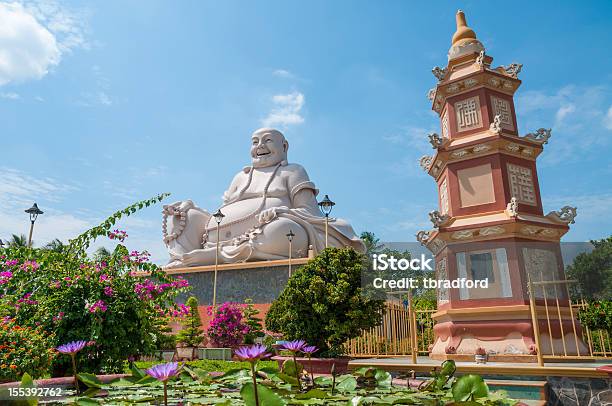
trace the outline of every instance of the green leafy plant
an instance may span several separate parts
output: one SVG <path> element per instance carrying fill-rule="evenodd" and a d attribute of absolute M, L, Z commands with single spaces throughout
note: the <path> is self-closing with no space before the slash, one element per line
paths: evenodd
<path fill-rule="evenodd" d="M 189 313 L 182 323 L 182 328 L 177 335 L 176 340 L 179 342 L 191 347 L 196 347 L 203 342 L 205 333 L 201 328 L 202 325 L 198 308 L 198 301 L 196 297 L 192 296 L 188 298 L 186 304 L 189 309 Z"/>
<path fill-rule="evenodd" d="M 244 344 L 254 344 L 256 338 L 260 338 L 265 336 L 263 329 L 263 323 L 262 319 L 257 316 L 261 313 L 254 307 L 252 299 L 248 298 L 244 301 L 246 306 L 242 309 L 242 312 L 245 323 L 248 327 L 248 333 L 245 334 L 244 339 Z"/>
<path fill-rule="evenodd" d="M 49 348 L 71 341 L 83 340 L 89 343 L 79 363 L 80 370 L 84 372 L 117 372 L 122 370 L 124 359 L 153 353 L 157 348 L 156 339 L 168 316 L 178 316 L 184 313 L 185 308 L 175 303 L 177 295 L 188 290 L 188 283 L 183 279 L 172 277 L 147 260 L 146 252 L 129 251 L 121 238 L 109 257 L 97 260 L 89 258 L 84 250 L 99 236 L 114 237 L 121 234 L 111 230 L 116 221 L 164 198 L 165 194 L 135 204 L 114 214 L 102 223 L 73 240 L 67 245 L 52 250 L 16 246 L 0 250 L 0 318 L 11 318 L 15 325 L 26 328 L 37 328 L 49 337 Z M 70 360 L 65 357 L 55 357 L 52 367 L 52 375 L 63 375 L 71 368 Z"/>
<path fill-rule="evenodd" d="M 350 248 L 327 248 L 292 275 L 282 293 L 273 303 L 266 316 L 265 324 L 268 330 L 282 333 L 287 340 L 302 338 L 319 348 L 321 356 L 333 357 L 343 353 L 343 345 L 347 340 L 358 336 L 363 329 L 367 329 L 380 324 L 385 301 L 369 298 L 362 294 L 361 281 L 362 272 L 366 269 L 366 257 Z"/>

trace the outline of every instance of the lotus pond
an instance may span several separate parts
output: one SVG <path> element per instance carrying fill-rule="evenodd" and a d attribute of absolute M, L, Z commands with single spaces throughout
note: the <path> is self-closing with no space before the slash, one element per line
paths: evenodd
<path fill-rule="evenodd" d="M 151 376 L 150 370 L 145 371 L 132 364 L 130 375 L 104 384 L 94 374 L 78 373 L 82 393 L 69 392 L 67 397 L 52 403 L 59 404 L 96 405 L 154 404 L 183 405 L 235 405 L 258 406 L 297 405 L 480 405 L 515 405 L 517 401 L 510 399 L 502 392 L 490 392 L 482 377 L 475 375 L 466 375 L 454 378 L 455 364 L 451 361 L 445 362 L 438 372 L 433 372 L 430 380 L 424 382 L 418 390 L 392 384 L 391 373 L 374 368 L 361 368 L 349 374 L 316 377 L 313 381 L 299 363 L 287 360 L 281 369 L 266 367 L 257 369 L 253 380 L 252 369 L 233 369 L 218 377 L 211 376 L 208 372 L 193 366 L 179 365 L 172 377 L 165 380 Z M 27 387 L 33 383 L 25 377 L 21 385 Z M 296 376 L 300 378 L 299 388 Z"/>

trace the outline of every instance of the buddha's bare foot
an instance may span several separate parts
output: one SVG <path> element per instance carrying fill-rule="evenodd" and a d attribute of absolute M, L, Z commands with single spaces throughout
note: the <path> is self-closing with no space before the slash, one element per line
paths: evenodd
<path fill-rule="evenodd" d="M 173 260 L 161 268 L 164 270 L 173 269 L 183 267 L 185 266 L 182 261 L 178 260 Z"/>

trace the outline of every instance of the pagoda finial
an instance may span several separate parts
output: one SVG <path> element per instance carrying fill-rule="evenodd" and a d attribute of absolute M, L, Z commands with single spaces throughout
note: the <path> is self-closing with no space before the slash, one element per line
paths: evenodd
<path fill-rule="evenodd" d="M 472 29 L 467 26 L 467 24 L 464 12 L 462 10 L 458 10 L 456 14 L 456 24 L 457 28 L 452 38 L 452 45 L 454 46 L 464 42 L 469 42 L 467 40 L 472 40 L 476 39 L 476 34 Z"/>
<path fill-rule="evenodd" d="M 468 54 L 474 54 L 478 55 L 479 52 L 484 50 L 484 48 L 476 36 L 474 30 L 467 26 L 466 18 L 464 13 L 462 10 L 458 10 L 456 14 L 456 31 L 452 38 L 452 43 L 449 52 L 449 60 Z"/>

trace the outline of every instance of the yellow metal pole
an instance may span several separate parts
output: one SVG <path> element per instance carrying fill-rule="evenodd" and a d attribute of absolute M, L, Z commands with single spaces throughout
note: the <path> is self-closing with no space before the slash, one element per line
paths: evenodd
<path fill-rule="evenodd" d="M 533 285 L 531 279 L 528 274 L 528 290 L 530 303 L 530 307 L 531 313 L 535 345 L 536 343 L 537 357 L 539 366 L 544 366 L 543 356 L 541 348 L 540 335 L 537 314 L 535 299 L 533 289 Z"/>
<path fill-rule="evenodd" d="M 217 280 L 218 266 L 219 244 L 219 221 L 217 224 L 217 239 L 216 243 L 215 262 L 214 276 L 213 295 L 213 312 L 216 308 L 216 300 Z"/>
<path fill-rule="evenodd" d="M 291 277 L 292 273 L 292 242 L 293 241 L 289 240 L 289 265 L 288 263 L 289 271 L 289 278 Z"/>
<path fill-rule="evenodd" d="M 411 349 L 411 353 L 412 363 L 415 364 L 417 363 L 418 348 L 418 344 L 416 332 L 416 319 L 415 310 L 413 306 L 413 303 L 411 291 L 408 292 L 409 309 L 410 327 Z"/>
<path fill-rule="evenodd" d="M 329 216 L 330 215 L 326 214 L 325 219 L 325 246 L 327 249 L 328 245 L 328 222 Z"/>

